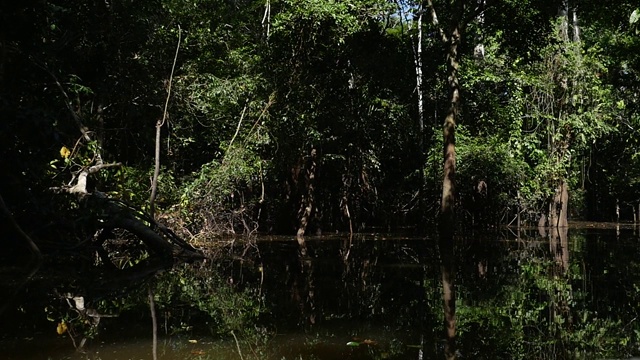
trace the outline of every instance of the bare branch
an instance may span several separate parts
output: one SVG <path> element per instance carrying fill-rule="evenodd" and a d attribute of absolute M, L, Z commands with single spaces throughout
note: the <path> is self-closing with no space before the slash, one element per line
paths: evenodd
<path fill-rule="evenodd" d="M 87 177 L 91 174 L 96 173 L 102 169 L 111 167 L 122 166 L 122 163 L 113 163 L 103 164 L 101 160 L 99 160 L 96 165 L 85 168 L 81 170 L 77 177 L 78 179 L 76 185 L 72 186 L 68 191 L 69 193 L 74 194 L 79 194 L 83 195 L 88 193 L 86 188 L 87 184 Z"/>
<path fill-rule="evenodd" d="M 181 28 L 178 24 L 178 40 L 175 54 L 167 88 L 167 94 L 162 119 L 157 121 L 156 126 L 155 162 L 154 171 L 151 186 L 151 193 L 149 201 L 150 205 L 150 212 L 153 218 L 155 211 L 155 201 L 157 194 L 157 183 L 159 175 L 160 165 L 160 143 L 161 129 L 166 121 L 168 112 L 167 111 L 170 98 L 173 78 L 181 41 Z"/>
<path fill-rule="evenodd" d="M 232 138 L 229 144 L 228 149 L 231 149 L 231 145 L 232 145 L 239 132 L 240 128 L 246 112 L 248 104 L 249 104 L 249 99 L 247 99 L 244 107 L 241 114 L 235 133 Z"/>
<path fill-rule="evenodd" d="M 8 220 L 11 225 L 18 234 L 24 241 L 28 246 L 33 255 L 38 259 L 40 259 L 41 253 L 38 247 L 32 239 L 26 234 L 15 220 L 12 215 L 10 211 L 6 205 L 1 195 L 0 196 L 0 214 L 4 215 Z"/>
<path fill-rule="evenodd" d="M 65 101 L 65 105 L 67 109 L 70 113 L 79 129 L 85 141 L 90 142 L 91 138 L 89 135 L 90 131 L 82 122 L 82 121 L 78 115 L 71 106 L 71 100 L 65 90 L 61 83 L 55 75 L 48 69 L 44 66 L 40 64 L 35 60 L 31 59 L 34 64 L 52 77 L 56 85 L 60 91 L 63 96 Z"/>

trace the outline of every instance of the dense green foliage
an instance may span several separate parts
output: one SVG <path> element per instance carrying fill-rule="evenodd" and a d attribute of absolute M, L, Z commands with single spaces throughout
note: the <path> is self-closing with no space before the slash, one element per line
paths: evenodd
<path fill-rule="evenodd" d="M 180 310 L 181 316 L 163 316 L 174 330 L 187 329 L 201 317 L 213 335 L 263 339 L 268 316 L 291 317 L 304 326 L 335 318 L 378 320 L 394 326 L 415 325 L 415 313 L 403 307 L 397 319 L 384 318 L 384 310 L 400 306 L 389 293 L 399 284 L 375 271 L 382 245 L 346 240 L 336 250 L 342 273 L 315 268 L 312 259 L 324 250 L 303 246 L 276 260 L 273 283 L 286 279 L 290 292 L 275 295 L 263 292 L 262 254 L 254 256 L 248 281 L 218 275 L 216 266 L 177 267 L 150 280 L 150 275 L 172 263 L 147 268 L 140 266 L 171 255 L 198 258 L 200 254 L 154 218 L 194 244 L 209 245 L 222 234 L 312 234 L 410 227 L 429 231 L 442 208 L 447 230 L 454 228 L 454 217 L 460 227 L 495 227 L 508 224 L 550 224 L 568 202 L 571 219 L 640 221 L 640 11 L 636 2 L 480 0 L 476 1 L 300 0 L 203 0 L 101 1 L 27 0 L 0 3 L 0 222 L 5 240 L 2 259 L 18 263 L 31 239 L 47 255 L 46 262 L 69 261 L 97 289 L 91 301 L 140 284 L 158 286 L 154 299 L 159 310 Z M 615 282 L 616 267 L 591 275 L 583 265 L 608 252 L 584 242 L 577 258 L 568 259 L 567 244 L 550 235 L 551 253 L 531 254 L 528 249 L 499 247 L 499 258 L 457 252 L 460 267 L 475 266 L 460 275 L 458 315 L 459 349 L 467 356 L 494 354 L 523 359 L 541 353 L 574 357 L 632 355 L 640 339 L 637 324 L 638 286 Z M 442 313 L 433 296 L 455 282 L 432 283 L 426 278 L 441 270 L 431 264 L 402 283 L 424 322 L 437 322 Z M 64 309 L 51 319 L 92 337 L 97 327 L 63 296 Z M 443 168 L 442 122 L 449 114 L 455 121 L 457 166 Z M 337 301 L 349 305 L 346 311 L 315 317 L 336 304 L 317 295 L 336 285 L 345 286 Z M 455 199 L 440 207 L 443 174 L 455 174 Z M 590 297 L 586 280 L 604 283 L 613 293 Z M 337 278 L 327 289 L 313 287 L 321 270 Z M 152 190 L 157 150 L 160 154 L 157 198 L 149 202 Z M 635 277 L 635 261 L 620 251 L 610 263 L 625 262 Z M 137 288 L 130 303 L 144 304 L 149 288 Z M 388 256 L 422 257 L 403 248 L 388 248 Z M 443 279 L 454 269 L 440 246 Z M 104 310 L 125 311 L 128 305 L 103 302 Z M 424 338 L 441 341 L 435 330 L 422 328 Z M 502 266 L 501 279 L 492 278 L 491 266 Z M 88 290 L 87 284 L 73 284 L 72 290 Z M 249 245 L 237 258 L 248 259 Z M 473 287 L 487 285 L 484 294 Z"/>
<path fill-rule="evenodd" d="M 444 83 L 446 53 L 426 8 L 421 29 L 417 29 L 418 3 L 369 0 L 352 2 L 309 0 L 223 2 L 219 0 L 86 2 L 46 1 L 1 4 L 0 71 L 0 141 L 1 192 L 18 223 L 34 222 L 34 233 L 42 233 L 45 225 L 57 227 L 47 234 L 63 234 L 73 227 L 72 211 L 77 202 L 49 190 L 74 184 L 80 171 L 100 159 L 122 165 L 90 174 L 89 191 L 98 191 L 145 208 L 154 159 L 155 131 L 172 80 L 167 122 L 161 133 L 161 171 L 158 202 L 161 211 L 186 233 L 270 232 L 291 233 L 298 228 L 303 207 L 311 206 L 308 231 L 363 229 L 372 226 L 412 226 L 435 218 L 440 191 L 441 155 L 440 127 L 449 102 Z M 488 1 L 483 9 L 466 8 L 459 69 L 463 103 L 458 126 L 458 220 L 463 224 L 490 225 L 511 223 L 517 213 L 533 224 L 546 211 L 559 183 L 569 184 L 572 217 L 588 219 L 615 219 L 617 203 L 623 219 L 630 219 L 640 200 L 639 114 L 640 64 L 637 7 L 631 1 L 605 7 L 593 0 L 570 5 L 570 16 L 559 16 L 561 1 L 526 2 Z M 418 30 L 422 32 L 423 127 L 418 119 L 415 62 Z M 454 12 L 448 4 L 436 1 L 433 6 L 444 24 Z M 169 79 L 179 31 L 182 36 L 175 75 Z M 43 233 L 35 240 L 48 240 Z"/>

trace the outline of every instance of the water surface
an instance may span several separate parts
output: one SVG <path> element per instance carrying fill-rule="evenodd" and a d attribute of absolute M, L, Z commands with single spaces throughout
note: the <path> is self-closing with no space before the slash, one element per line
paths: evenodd
<path fill-rule="evenodd" d="M 310 257 L 299 258 L 298 243 L 291 237 L 223 240 L 217 246 L 210 261 L 174 265 L 172 269 L 152 274 L 116 289 L 102 286 L 108 282 L 95 271 L 77 269 L 49 259 L 19 291 L 1 316 L 0 359 L 151 359 L 152 335 L 148 296 L 149 287 L 153 290 L 159 329 L 158 356 L 162 359 L 422 359 L 442 358 L 444 336 L 440 252 L 435 239 L 402 234 L 371 234 L 306 238 Z M 621 358 L 639 355 L 640 325 L 637 319 L 640 308 L 640 241 L 634 228 L 620 229 L 578 229 L 542 236 L 535 231 L 509 231 L 459 236 L 455 245 L 457 302 L 457 350 L 461 359 L 502 359 Z M 86 323 L 64 295 L 82 295 L 87 307 L 109 317 L 101 317 L 98 325 Z M 3 279 L 19 273 L 15 267 L 2 270 Z M 5 290 L 20 283 L 3 280 Z M 81 351 L 75 350 L 83 338 L 87 338 Z M 58 335 L 63 319 L 68 329 Z"/>

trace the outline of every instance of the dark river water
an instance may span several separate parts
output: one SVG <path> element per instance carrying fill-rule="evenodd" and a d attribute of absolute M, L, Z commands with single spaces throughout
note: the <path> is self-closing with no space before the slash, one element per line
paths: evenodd
<path fill-rule="evenodd" d="M 48 257 L 34 273 L 16 266 L 1 269 L 3 295 L 0 301 L 0 359 L 152 359 L 153 329 L 149 298 L 151 293 L 157 322 L 157 356 L 161 359 L 258 359 L 283 360 L 386 359 L 442 359 L 445 340 L 441 251 L 435 238 L 409 235 L 372 233 L 352 236 L 307 237 L 309 256 L 301 259 L 298 244 L 293 237 L 268 237 L 217 240 L 206 261 L 174 264 L 171 268 L 155 265 L 151 259 L 122 257 L 121 271 L 100 269 L 98 260 Z M 458 235 L 455 245 L 456 331 L 456 354 L 459 359 L 596 359 L 629 358 L 640 355 L 640 236 L 634 228 L 614 229 L 583 228 L 542 235 L 535 230 Z"/>

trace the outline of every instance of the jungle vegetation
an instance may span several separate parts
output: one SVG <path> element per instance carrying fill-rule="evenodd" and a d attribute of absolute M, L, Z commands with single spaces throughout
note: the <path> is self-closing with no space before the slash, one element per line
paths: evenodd
<path fill-rule="evenodd" d="M 73 192 L 99 193 L 148 211 L 153 178 L 158 181 L 153 207 L 167 224 L 184 234 L 260 233 L 299 234 L 417 226 L 451 213 L 448 227 L 544 223 L 555 226 L 568 218 L 591 220 L 634 220 L 640 202 L 638 144 L 639 35 L 637 6 L 629 0 L 605 5 L 595 1 L 524 1 L 492 0 L 437 2 L 359 0 L 354 2 L 302 0 L 266 1 L 156 0 L 142 4 L 132 1 L 61 1 L 3 3 L 0 48 L 0 85 L 2 198 L 16 223 L 30 228 L 35 243 L 59 239 L 72 245 L 81 240 L 77 220 L 86 214 Z M 157 177 L 152 175 L 158 157 Z"/>
<path fill-rule="evenodd" d="M 439 235 L 446 314 L 455 314 L 453 239 L 457 229 L 493 229 L 507 225 L 566 228 L 569 220 L 640 222 L 640 9 L 635 1 L 553 0 L 395 0 L 147 0 L 31 0 L 0 2 L 0 224 L 4 237 L 2 259 L 64 255 L 90 268 L 94 261 L 107 268 L 137 268 L 102 286 L 104 292 L 163 268 L 170 257 L 202 258 L 196 247 L 215 243 L 221 236 L 233 234 L 285 234 L 297 237 L 302 260 L 307 254 L 305 235 L 403 229 Z M 560 283 L 537 284 L 542 265 L 532 262 L 517 270 L 550 294 L 561 294 Z M 147 250 L 138 250 L 135 265 L 118 256 L 118 246 L 135 237 Z M 571 297 L 558 295 L 550 318 L 562 320 Z M 535 308 L 509 326 L 527 328 L 543 310 Z M 486 315 L 463 307 L 462 335 L 471 318 Z M 163 304 L 179 300 L 160 292 L 154 298 L 149 287 L 149 296 Z M 217 307 L 202 301 L 199 311 L 216 313 Z M 220 329 L 235 329 L 238 325 L 220 318 Z M 559 273 L 569 274 L 569 266 L 558 257 Z M 244 320 L 258 317 L 247 302 Z M 453 357 L 454 346 L 444 352 Z M 344 249 L 345 265 L 350 250 Z"/>

